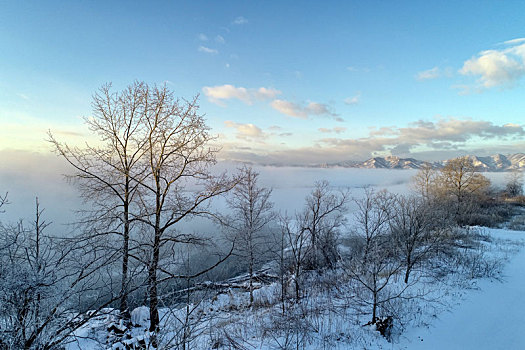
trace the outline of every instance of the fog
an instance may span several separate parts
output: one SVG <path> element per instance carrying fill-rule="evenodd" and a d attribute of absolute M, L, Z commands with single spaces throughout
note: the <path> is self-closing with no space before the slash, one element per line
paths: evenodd
<path fill-rule="evenodd" d="M 0 221 L 11 222 L 21 219 L 33 220 L 35 200 L 37 196 L 45 212 L 44 219 L 54 224 L 49 227 L 50 234 L 67 234 L 70 229 L 67 224 L 75 221 L 76 216 L 75 211 L 82 208 L 83 204 L 74 185 L 67 182 L 63 176 L 72 170 L 63 160 L 52 154 L 43 154 L 18 151 L 0 151 L 0 193 L 8 192 L 9 205 L 4 207 L 5 212 L 0 214 Z M 360 197 L 365 186 L 381 189 L 385 188 L 396 193 L 407 193 L 410 189 L 410 179 L 417 171 L 411 170 L 361 169 L 347 168 L 312 168 L 256 166 L 253 168 L 260 173 L 260 185 L 272 188 L 272 200 L 275 204 L 275 209 L 290 214 L 302 208 L 305 196 L 311 191 L 316 181 L 327 180 L 335 189 L 350 189 L 352 197 Z M 182 224 L 178 229 L 203 232 L 216 230 L 211 223 L 200 219 Z M 491 180 L 495 186 L 502 186 L 505 180 L 505 173 L 485 173 Z M 235 172 L 239 164 L 222 162 L 216 165 L 216 171 Z M 212 203 L 217 210 L 225 210 L 224 199 L 218 199 Z"/>

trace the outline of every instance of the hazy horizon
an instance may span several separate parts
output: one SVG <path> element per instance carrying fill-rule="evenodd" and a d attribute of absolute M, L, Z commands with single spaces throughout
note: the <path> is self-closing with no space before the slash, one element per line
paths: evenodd
<path fill-rule="evenodd" d="M 73 169 L 61 158 L 55 155 L 33 153 L 26 157 L 13 157 L 7 162 L 0 163 L 0 194 L 7 193 L 10 204 L 2 208 L 5 212 L 0 214 L 0 221 L 13 223 L 22 218 L 27 225 L 34 219 L 35 198 L 38 197 L 41 207 L 45 209 L 44 220 L 54 223 L 48 228 L 50 234 L 70 234 L 74 228 L 68 225 L 79 219 L 76 213 L 83 205 L 75 184 L 67 181 L 64 174 L 72 174 Z M 337 168 L 326 168 L 253 165 L 254 170 L 260 173 L 260 185 L 273 189 L 272 200 L 277 211 L 292 213 L 302 208 L 305 196 L 312 190 L 316 181 L 327 180 L 331 187 L 338 189 L 349 189 L 352 196 L 359 196 L 365 187 L 369 186 L 379 190 L 386 189 L 395 193 L 409 193 L 411 177 L 418 171 L 411 169 L 364 169 L 335 167 Z M 242 163 L 223 161 L 216 164 L 216 172 L 227 171 L 233 175 Z M 492 181 L 494 186 L 501 188 L 505 184 L 506 173 L 482 173 Z M 203 227 L 201 221 L 183 225 L 183 229 L 199 229 Z M 206 224 L 204 229 L 210 229 L 210 225 Z"/>

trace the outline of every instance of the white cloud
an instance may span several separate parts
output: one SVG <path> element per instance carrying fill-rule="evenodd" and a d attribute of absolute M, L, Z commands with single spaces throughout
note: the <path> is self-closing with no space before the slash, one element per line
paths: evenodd
<path fill-rule="evenodd" d="M 311 102 L 303 109 L 308 113 L 306 114 L 321 115 L 326 114 L 331 115 L 335 115 L 335 114 L 331 112 L 329 106 L 325 104 L 313 102 Z"/>
<path fill-rule="evenodd" d="M 523 43 L 525 42 L 525 38 L 517 38 L 515 39 L 509 40 L 504 42 L 503 44 L 509 45 L 513 45 Z"/>
<path fill-rule="evenodd" d="M 267 136 L 260 128 L 253 124 L 249 123 L 244 124 L 231 121 L 224 121 L 225 127 L 232 128 L 236 129 L 237 133 L 236 137 L 240 139 L 251 140 L 257 139 L 260 140 L 266 138 Z"/>
<path fill-rule="evenodd" d="M 208 38 L 205 34 L 201 33 L 198 35 L 198 39 L 202 41 L 207 41 L 208 39 Z"/>
<path fill-rule="evenodd" d="M 305 120 L 308 116 L 302 107 L 298 105 L 288 101 L 284 100 L 274 100 L 271 104 L 272 108 L 273 108 L 281 113 L 294 117 L 300 118 Z"/>
<path fill-rule="evenodd" d="M 348 97 L 344 99 L 344 103 L 348 105 L 355 105 L 359 103 L 360 101 L 361 95 L 362 94 L 358 93 L 356 95 L 349 97 Z"/>
<path fill-rule="evenodd" d="M 307 119 L 311 115 L 323 115 L 338 116 L 333 112 L 332 112 L 329 106 L 325 104 L 314 102 L 310 102 L 305 106 L 299 104 L 284 100 L 277 99 L 271 102 L 271 107 L 283 114 L 302 119 Z"/>
<path fill-rule="evenodd" d="M 236 99 L 240 100 L 247 104 L 252 104 L 256 100 L 262 100 L 275 98 L 277 95 L 281 94 L 281 91 L 271 88 L 259 87 L 261 88 L 252 88 L 236 87 L 229 84 L 219 86 L 203 87 L 203 92 L 211 102 L 221 105 L 224 105 L 223 100 Z"/>
<path fill-rule="evenodd" d="M 332 128 L 320 128 L 317 130 L 323 133 L 334 133 L 339 134 L 344 132 L 348 129 L 345 127 L 336 127 Z"/>
<path fill-rule="evenodd" d="M 206 47 L 201 45 L 198 49 L 199 52 L 202 52 L 210 54 L 218 54 L 218 50 Z"/>
<path fill-rule="evenodd" d="M 239 25 L 247 24 L 248 22 L 248 20 L 242 16 L 237 16 L 239 17 L 235 18 L 233 22 L 232 23 L 232 24 Z"/>
<path fill-rule="evenodd" d="M 464 62 L 463 67 L 459 70 L 459 74 L 477 76 L 479 77 L 477 81 L 478 87 L 486 88 L 490 88 L 498 86 L 507 87 L 513 87 L 525 74 L 525 38 L 519 38 L 504 42 L 505 48 L 498 50 L 495 49 L 482 51 L 476 56 Z"/>
<path fill-rule="evenodd" d="M 219 35 L 218 34 L 215 38 L 215 40 L 217 43 L 224 44 L 225 42 L 225 40 L 223 36 Z"/>
<path fill-rule="evenodd" d="M 441 72 L 439 68 L 437 66 L 430 69 L 416 73 L 416 79 L 421 81 L 439 78 L 441 76 Z"/>

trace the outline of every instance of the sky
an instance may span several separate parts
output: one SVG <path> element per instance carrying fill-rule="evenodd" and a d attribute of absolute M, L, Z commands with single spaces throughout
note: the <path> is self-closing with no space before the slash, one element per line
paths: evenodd
<path fill-rule="evenodd" d="M 220 159 L 248 161 L 265 164 L 320 164 L 390 155 L 428 160 L 444 159 L 463 154 L 525 153 L 525 1 L 300 1 L 0 1 L 0 162 L 34 152 L 46 154 L 51 151 L 46 134 L 49 129 L 59 140 L 78 145 L 97 142 L 84 125 L 83 118 L 90 116 L 92 95 L 104 84 L 110 81 L 117 92 L 136 80 L 166 86 L 178 96 L 189 99 L 198 94 L 200 109 L 221 146 Z"/>

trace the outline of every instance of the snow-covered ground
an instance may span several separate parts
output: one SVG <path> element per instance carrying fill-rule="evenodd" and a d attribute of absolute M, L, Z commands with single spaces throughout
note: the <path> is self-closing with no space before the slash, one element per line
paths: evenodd
<path fill-rule="evenodd" d="M 481 241 L 483 255 L 489 265 L 493 262 L 502 262 L 503 268 L 491 278 L 470 278 L 469 273 L 450 276 L 442 284 L 429 286 L 432 291 L 426 298 L 439 297 L 439 302 L 434 305 L 428 305 L 422 300 L 402 304 L 406 307 L 401 334 L 395 336 L 391 344 L 371 327 L 363 327 L 370 315 L 360 315 L 350 306 L 352 298 L 341 285 L 338 290 L 339 294 L 310 291 L 308 323 L 300 315 L 302 309 L 296 309 L 300 317 L 281 316 L 278 296 L 279 288 L 277 284 L 268 285 L 256 290 L 255 297 L 257 306 L 249 309 L 247 293 L 232 291 L 202 300 L 199 305 L 190 305 L 191 349 L 228 349 L 232 342 L 238 344 L 243 349 L 279 349 L 287 341 L 295 342 L 299 333 L 304 337 L 300 349 L 351 349 L 355 348 L 372 350 L 389 349 L 471 349 L 525 349 L 523 316 L 525 312 L 525 299 L 522 294 L 525 289 L 525 252 L 523 248 L 525 232 L 502 229 L 477 228 L 484 237 Z M 116 318 L 107 315 L 90 323 L 76 334 L 92 339 L 80 339 L 69 346 L 67 350 L 111 348 L 105 330 Z M 175 339 L 180 336 L 174 329 L 180 329 L 180 320 L 185 320 L 185 309 L 165 309 L 161 309 L 162 329 L 172 329 L 162 336 Z M 143 339 L 147 325 L 133 328 L 134 341 Z M 147 308 L 141 308 L 141 316 L 147 318 Z M 296 332 L 295 328 L 305 326 L 306 331 Z M 102 342 L 97 344 L 92 338 L 97 338 Z M 333 278 L 328 274 L 324 278 Z"/>
<path fill-rule="evenodd" d="M 430 327 L 425 329 L 421 328 L 411 329 L 402 336 L 400 343 L 396 345 L 395 349 L 421 350 L 428 349 L 468 350 L 525 349 L 525 249 L 521 248 L 517 254 L 510 256 L 510 260 L 504 269 L 501 282 L 488 279 L 479 280 L 477 284 L 478 289 L 469 291 L 458 305 L 448 312 L 441 313 Z M 496 229 L 489 229 L 490 236 L 517 241 L 525 239 L 525 232 Z"/>

